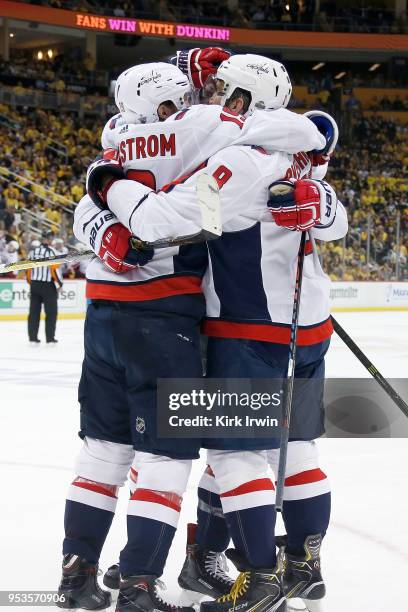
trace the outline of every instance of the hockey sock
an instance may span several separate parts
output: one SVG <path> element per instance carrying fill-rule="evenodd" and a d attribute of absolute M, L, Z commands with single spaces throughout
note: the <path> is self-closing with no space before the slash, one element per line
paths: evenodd
<path fill-rule="evenodd" d="M 128 481 L 130 492 L 130 498 L 135 491 L 137 486 L 138 473 L 137 470 L 133 467 L 131 467 L 129 473 L 128 477 Z"/>
<path fill-rule="evenodd" d="M 136 488 L 129 501 L 127 521 L 128 539 L 127 543 L 120 555 L 120 571 L 122 575 L 153 574 L 159 577 L 163 572 L 164 567 L 176 529 L 180 512 L 182 499 L 178 494 L 141 488 Z"/>
<path fill-rule="evenodd" d="M 331 497 L 329 480 L 323 471 L 319 467 L 289 476 L 285 480 L 283 511 L 283 518 L 288 536 L 287 553 L 299 556 L 304 556 L 303 544 L 307 536 L 320 533 L 323 537 L 327 530 L 330 518 Z"/>
<path fill-rule="evenodd" d="M 65 537 L 63 544 L 63 554 L 76 554 L 91 563 L 97 563 L 104 543 L 112 522 L 117 502 L 118 486 L 105 484 L 77 477 L 72 483 L 69 489 L 66 502 L 64 519 Z"/>
<path fill-rule="evenodd" d="M 228 526 L 223 513 L 218 487 L 215 481 L 214 474 L 208 465 L 200 480 L 198 487 L 197 526 L 195 534 L 195 543 L 201 547 L 210 550 L 218 552 L 223 552 L 228 546 L 230 538 Z"/>
<path fill-rule="evenodd" d="M 276 564 L 275 536 L 274 532 L 276 519 L 275 500 L 275 491 L 274 486 L 270 478 L 260 478 L 245 483 L 231 490 L 222 492 L 220 496 L 227 524 L 236 549 L 243 555 L 251 566 L 255 568 L 273 568 Z"/>

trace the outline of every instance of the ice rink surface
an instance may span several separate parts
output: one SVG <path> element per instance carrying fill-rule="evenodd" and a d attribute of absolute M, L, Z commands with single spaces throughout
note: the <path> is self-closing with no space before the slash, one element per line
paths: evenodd
<path fill-rule="evenodd" d="M 0 414 L 0 463 L 2 491 L 0 505 L 0 590 L 56 590 L 59 581 L 65 492 L 72 476 L 71 465 L 80 445 L 77 435 L 79 412 L 76 396 L 82 357 L 82 321 L 59 321 L 57 330 L 58 346 L 28 346 L 25 322 L 0 322 L 1 409 Z M 326 608 L 328 612 L 401 612 L 407 609 L 408 529 L 408 441 L 403 439 L 324 439 L 319 442 L 323 466 L 331 479 L 333 490 L 332 524 L 323 548 L 323 567 L 328 589 Z M 408 312 L 388 313 L 349 313 L 336 315 L 339 321 L 384 374 L 389 377 L 408 377 Z M 186 522 L 195 520 L 195 489 L 204 464 L 202 460 L 195 463 L 184 500 L 181 519 L 164 577 L 170 599 L 179 595 L 176 579 L 184 558 Z M 327 375 L 361 377 L 369 375 L 340 340 L 334 336 L 327 360 Z M 105 569 L 114 562 L 125 540 L 125 519 L 128 491 L 125 486 L 121 492 L 117 513 L 101 558 L 101 567 Z M 17 608 L 12 610 L 39 610 L 44 608 Z M 279 524 L 278 533 L 284 532 Z"/>

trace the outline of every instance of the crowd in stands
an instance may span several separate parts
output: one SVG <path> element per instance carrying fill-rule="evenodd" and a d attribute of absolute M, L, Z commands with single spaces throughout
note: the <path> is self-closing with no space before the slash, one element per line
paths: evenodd
<path fill-rule="evenodd" d="M 4 84 L 17 85 L 51 93 L 89 93 L 100 91 L 106 92 L 108 84 L 108 75 L 104 72 L 95 70 L 95 62 L 89 54 L 83 55 L 80 47 L 64 49 L 64 53 L 52 53 L 51 57 L 47 56 L 47 52 L 40 51 L 40 58 L 33 56 L 32 52 L 28 52 L 24 50 L 13 50 L 12 62 L 0 59 L 0 70 L 1 80 Z"/>
<path fill-rule="evenodd" d="M 358 105 L 351 118 L 354 124 L 346 145 L 340 145 L 332 160 L 329 176 L 349 212 L 351 229 L 345 243 L 336 243 L 323 248 L 324 265 L 335 279 L 395 279 L 398 258 L 400 277 L 408 279 L 407 254 L 408 214 L 408 160 L 407 127 L 379 117 L 363 118 Z M 53 111 L 21 105 L 13 106 L 0 103 L 0 232 L 7 234 L 7 242 L 17 241 L 20 254 L 33 237 L 28 228 L 31 226 L 40 230 L 47 227 L 63 235 L 71 244 L 74 239 L 70 233 L 73 208 L 82 196 L 84 189 L 84 169 L 99 150 L 99 131 L 94 129 L 95 119 L 86 113 L 80 118 L 77 113 L 59 110 Z M 407 103 L 394 96 L 392 103 L 386 97 L 375 103 L 375 107 L 398 110 Z M 328 110 L 323 93 L 329 89 L 318 93 L 317 105 Z M 397 259 L 396 244 L 398 223 L 400 230 L 400 250 Z M 102 127 L 107 116 L 102 112 L 98 117 L 98 124 Z M 92 107 L 91 98 L 85 98 Z"/>
<path fill-rule="evenodd" d="M 395 11 L 389 9 L 386 5 L 373 7 L 370 2 L 359 2 L 354 6 L 345 6 L 335 0 L 323 0 L 317 6 L 314 0 L 190 0 L 187 4 L 181 0 L 98 0 L 30 0 L 34 4 L 41 4 L 57 8 L 76 10 L 83 12 L 108 14 L 120 17 L 134 17 L 191 23 L 202 23 L 246 28 L 319 30 L 326 31 L 381 32 L 399 33 L 408 31 L 406 16 L 396 16 Z"/>
<path fill-rule="evenodd" d="M 89 54 L 84 54 L 80 48 L 76 47 L 53 52 L 52 58 L 48 57 L 46 51 L 42 52 L 42 59 L 37 58 L 38 53 L 21 49 L 13 49 L 11 61 L 5 61 L 0 58 L 0 84 L 11 87 L 16 94 L 21 95 L 28 91 L 47 95 L 54 94 L 67 105 L 71 104 L 72 109 L 76 111 L 75 104 L 81 97 L 92 101 L 93 106 L 108 103 L 107 94 L 109 84 L 127 65 L 119 66 L 109 71 L 95 70 L 95 63 Z M 372 73 L 367 70 L 363 73 L 347 72 L 341 81 L 334 79 L 335 69 L 326 69 L 315 72 L 298 62 L 288 63 L 293 85 L 307 86 L 308 92 L 316 95 L 316 100 L 320 99 L 324 102 L 334 88 L 341 86 L 343 93 L 352 93 L 354 88 L 360 87 L 395 88 L 403 88 L 408 86 L 408 70 L 395 70 L 390 74 L 385 70 Z M 408 95 L 403 98 L 397 96 L 396 100 L 385 97 L 379 100 L 373 99 L 372 110 L 408 110 Z M 292 106 L 302 106 L 293 99 Z"/>
<path fill-rule="evenodd" d="M 0 104 L 0 230 L 7 235 L 7 242 L 12 240 L 17 241 L 23 251 L 36 234 L 47 228 L 70 238 L 72 223 L 72 211 L 84 192 L 84 166 L 93 159 L 98 148 L 99 136 L 93 128 L 94 120 L 86 118 L 80 119 L 73 113 L 61 113 L 21 107 L 15 108 Z"/>
<path fill-rule="evenodd" d="M 0 229 L 0 267 L 3 265 L 7 265 L 15 263 L 18 260 L 20 247 L 15 237 L 11 235 Z M 10 272 L 3 276 L 7 277 L 5 278 L 15 277 L 17 273 Z"/>
<path fill-rule="evenodd" d="M 378 99 L 374 95 L 370 106 L 370 110 L 399 111 L 408 111 L 408 96 L 403 99 L 401 97 L 398 93 L 395 98 L 391 99 L 385 95 L 383 98 Z"/>
<path fill-rule="evenodd" d="M 335 80 L 332 73 L 328 71 L 311 72 L 303 67 L 299 67 L 297 63 L 290 67 L 291 78 L 296 85 L 303 85 L 307 86 L 310 93 L 316 93 L 325 89 L 331 90 L 334 85 L 341 85 L 344 90 L 352 90 L 359 87 L 366 88 L 393 88 L 404 87 L 408 85 L 408 75 L 406 70 L 395 71 L 392 76 L 381 71 L 373 73 L 367 70 L 363 73 L 358 73 L 354 67 L 352 71 L 347 71 L 341 80 Z"/>
<path fill-rule="evenodd" d="M 324 266 L 334 280 L 396 280 L 397 259 L 399 259 L 399 279 L 408 280 L 408 140 L 408 126 L 399 126 L 392 120 L 385 120 L 380 117 L 361 117 L 355 121 L 352 142 L 344 147 L 339 146 L 331 161 L 328 179 L 335 187 L 340 198 L 348 212 L 350 228 L 345 244 L 335 243 L 325 245 L 323 253 Z M 398 247 L 398 224 L 400 234 Z"/>
<path fill-rule="evenodd" d="M 112 103 L 107 96 L 108 85 L 127 65 L 118 67 L 109 72 L 95 70 L 95 63 L 89 55 L 83 54 L 79 48 L 71 49 L 67 48 L 62 52 L 56 52 L 51 58 L 47 57 L 45 50 L 43 59 L 39 60 L 32 51 L 17 49 L 13 50 L 12 59 L 6 62 L 0 59 L 0 96 L 3 85 L 15 98 L 14 104 L 37 106 L 48 109 L 62 108 L 68 110 L 82 111 L 100 116 L 106 112 L 113 114 L 108 106 Z M 408 71 L 401 70 L 393 76 L 385 77 L 383 72 L 373 74 L 367 71 L 364 75 L 347 73 L 341 82 L 334 79 L 330 70 L 313 72 L 295 62 L 289 66 L 293 84 L 307 86 L 308 93 L 317 95 L 312 104 L 330 111 L 331 93 L 340 87 L 342 92 L 350 97 L 346 100 L 346 107 L 362 110 L 385 110 L 408 111 L 408 95 L 403 96 L 397 95 L 392 98 L 385 96 L 378 99 L 373 95 L 371 104 L 363 109 L 359 100 L 353 93 L 353 87 L 403 87 L 408 85 Z M 290 103 L 291 108 L 304 108 L 310 105 L 311 101 L 307 103 L 301 98 L 297 98 L 296 89 Z M 31 96 L 36 98 L 36 104 L 32 104 L 26 99 Z"/>

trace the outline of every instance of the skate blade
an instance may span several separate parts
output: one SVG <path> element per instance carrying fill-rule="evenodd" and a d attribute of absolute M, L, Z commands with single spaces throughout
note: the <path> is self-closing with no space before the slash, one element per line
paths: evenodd
<path fill-rule="evenodd" d="M 317 600 L 312 600 L 304 599 L 302 600 L 305 606 L 305 610 L 309 612 L 325 612 L 326 608 L 323 599 Z"/>
<path fill-rule="evenodd" d="M 180 607 L 195 607 L 199 608 L 201 602 L 207 600 L 211 600 L 211 598 L 201 593 L 185 589 L 183 589 L 180 595 L 178 603 Z"/>
<path fill-rule="evenodd" d="M 318 600 L 312 600 L 296 598 L 290 598 L 287 602 L 287 612 L 326 612 L 326 607 L 322 599 Z"/>
<path fill-rule="evenodd" d="M 301 599 L 297 597 L 287 599 L 287 612 L 325 612 L 327 609 L 323 599 Z"/>
<path fill-rule="evenodd" d="M 119 595 L 119 590 L 110 588 L 111 587 L 106 587 L 106 585 L 104 585 L 103 588 L 106 592 L 110 593 L 111 597 L 111 605 L 116 603 L 117 600 Z"/>
<path fill-rule="evenodd" d="M 301 599 L 297 598 L 291 598 L 287 600 L 287 612 L 307 612 L 307 607 L 306 609 L 305 605 Z"/>

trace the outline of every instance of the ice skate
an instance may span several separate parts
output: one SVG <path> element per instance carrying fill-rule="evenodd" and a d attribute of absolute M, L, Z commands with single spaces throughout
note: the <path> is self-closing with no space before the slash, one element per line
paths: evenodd
<path fill-rule="evenodd" d="M 85 610 L 100 610 L 108 608 L 111 603 L 111 594 L 101 589 L 97 581 L 98 565 L 90 563 L 76 555 L 69 554 L 64 556 L 62 567 L 63 571 L 62 578 L 58 590 L 58 596 L 64 596 L 64 600 L 58 601 L 58 607 L 68 609 L 72 609 L 81 608 Z"/>
<path fill-rule="evenodd" d="M 243 558 L 234 550 L 228 550 L 226 553 L 227 557 L 235 564 L 240 573 L 229 593 L 220 597 L 214 601 L 206 601 L 201 603 L 200 612 L 229 612 L 236 609 L 242 612 L 280 612 L 286 612 L 286 599 L 283 590 L 281 569 L 277 568 L 251 568 Z"/>
<path fill-rule="evenodd" d="M 178 582 L 183 591 L 179 603 L 185 605 L 189 605 L 198 604 L 203 598 L 207 596 L 215 599 L 229 592 L 234 584 L 234 580 L 228 575 L 228 568 L 224 554 L 201 547 L 194 543 L 195 525 L 189 523 L 188 528 L 188 540 L 186 550 L 186 557 L 182 569 L 178 578 Z"/>
<path fill-rule="evenodd" d="M 316 534 L 307 537 L 304 544 L 305 555 L 301 557 L 289 554 L 285 552 L 286 538 L 277 537 L 277 545 L 280 546 L 280 554 L 282 558 L 284 570 L 283 575 L 283 585 L 288 602 L 288 610 L 299 610 L 303 608 L 296 607 L 295 602 L 289 601 L 294 598 L 300 598 L 303 602 L 306 610 L 310 612 L 324 612 L 324 605 L 322 601 L 326 593 L 325 585 L 321 574 L 320 553 L 322 538 L 320 534 Z"/>
<path fill-rule="evenodd" d="M 151 575 L 142 575 L 138 576 L 133 576 L 121 577 L 119 594 L 115 612 L 194 612 L 194 608 L 190 607 L 182 607 L 171 604 L 165 601 L 162 596 L 161 592 L 165 587 L 162 581 Z"/>
<path fill-rule="evenodd" d="M 120 583 L 120 578 L 119 563 L 111 565 L 103 576 L 103 584 L 108 588 L 114 590 L 118 590 Z"/>

